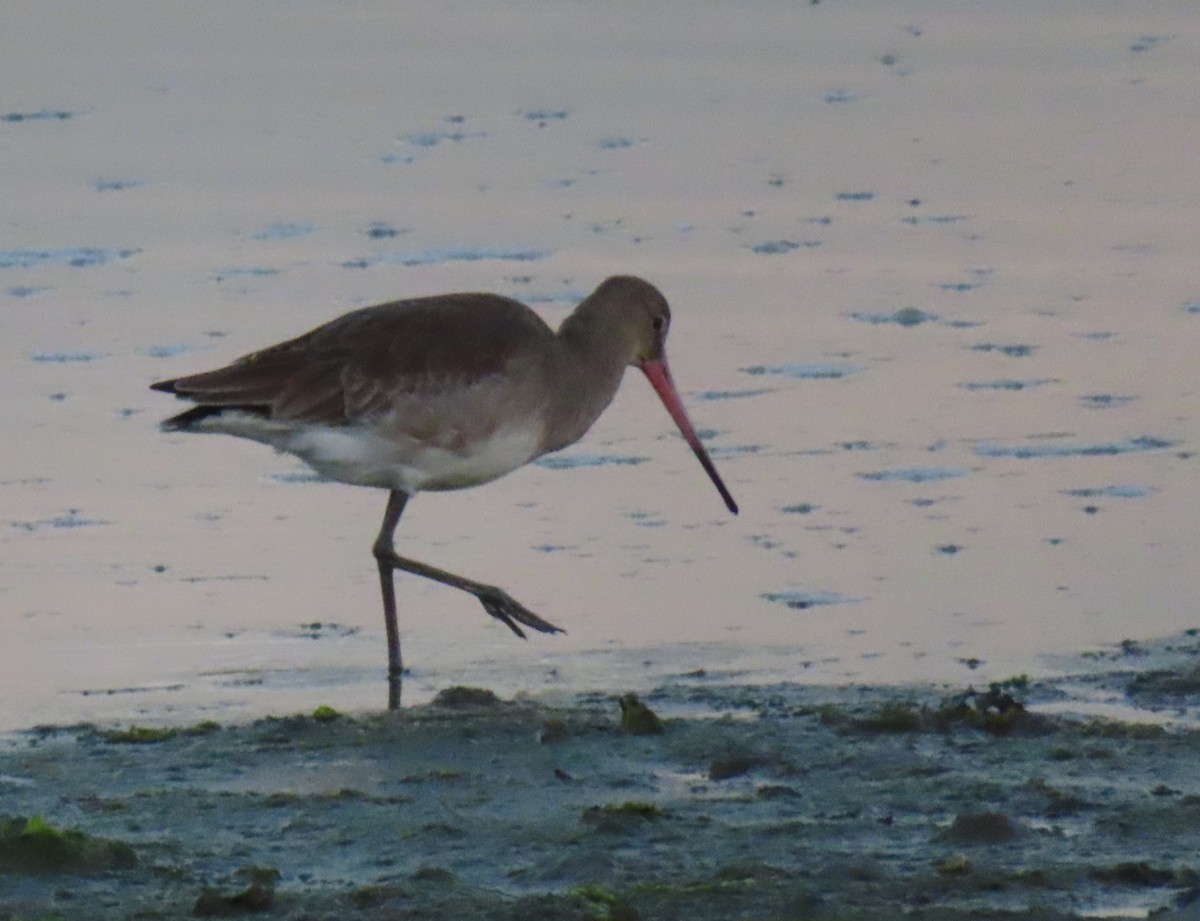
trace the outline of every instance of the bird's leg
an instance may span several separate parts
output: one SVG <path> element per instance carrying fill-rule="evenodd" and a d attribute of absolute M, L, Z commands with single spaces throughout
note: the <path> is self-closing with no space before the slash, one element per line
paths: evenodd
<path fill-rule="evenodd" d="M 475 581 L 396 554 L 393 545 L 393 535 L 408 498 L 408 494 L 395 490 L 390 493 L 382 527 L 372 549 L 379 568 L 388 638 L 389 664 L 389 677 L 395 697 L 393 708 L 398 706 L 401 663 L 392 571 L 399 570 L 430 579 L 471 594 L 481 602 L 488 614 L 503 622 L 520 638 L 526 636 L 518 624 L 546 633 L 565 632 L 526 608 L 500 588 Z"/>
<path fill-rule="evenodd" d="M 388 653 L 389 710 L 399 709 L 400 702 L 403 666 L 397 620 L 393 572 L 393 568 L 385 556 L 392 553 L 393 534 L 408 500 L 408 494 L 393 489 L 390 493 L 382 525 L 374 545 L 374 552 L 377 562 L 381 585 Z"/>

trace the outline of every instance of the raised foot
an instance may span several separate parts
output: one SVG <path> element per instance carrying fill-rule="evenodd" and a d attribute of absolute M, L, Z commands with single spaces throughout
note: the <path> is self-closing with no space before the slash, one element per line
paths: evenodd
<path fill-rule="evenodd" d="M 519 623 L 540 632 L 553 634 L 565 631 L 541 618 L 526 608 L 501 589 L 489 588 L 477 596 L 487 612 L 507 625 L 518 637 L 525 638 L 525 634 L 518 625 Z"/>

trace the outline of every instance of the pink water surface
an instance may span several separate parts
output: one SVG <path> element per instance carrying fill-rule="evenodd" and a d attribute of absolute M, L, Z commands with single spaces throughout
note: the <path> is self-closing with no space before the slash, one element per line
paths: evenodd
<path fill-rule="evenodd" d="M 531 301 L 554 324 L 605 275 L 639 273 L 659 285 L 673 304 L 672 371 L 742 514 L 730 517 L 644 380 L 632 375 L 599 425 L 556 466 L 532 466 L 480 490 L 416 498 L 397 533 L 398 551 L 502 586 L 569 634 L 518 641 L 466 596 L 409 578 L 398 579 L 410 701 L 457 682 L 516 691 L 633 690 L 704 668 L 711 681 L 982 681 L 1045 668 L 1045 656 L 1198 626 L 1197 354 L 1200 119 L 1193 99 L 1200 15 L 1196 4 L 752 3 L 606 6 L 535 2 L 357 2 L 55 5 L 9 0 L 0 14 L 0 432 L 0 729 L 76 719 L 228 719 L 316 706 L 380 707 L 385 699 L 383 626 L 370 544 L 383 513 L 383 494 L 309 481 L 296 462 L 234 439 L 161 435 L 156 423 L 176 406 L 148 383 L 216 365 L 372 301 L 453 290 L 492 290 Z"/>

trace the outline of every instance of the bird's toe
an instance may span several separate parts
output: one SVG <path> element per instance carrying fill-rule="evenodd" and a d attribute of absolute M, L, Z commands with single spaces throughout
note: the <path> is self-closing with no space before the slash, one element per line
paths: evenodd
<path fill-rule="evenodd" d="M 559 628 L 538 616 L 518 602 L 500 588 L 479 597 L 488 614 L 504 622 L 517 636 L 525 639 L 525 635 L 518 624 L 546 633 L 564 632 Z"/>

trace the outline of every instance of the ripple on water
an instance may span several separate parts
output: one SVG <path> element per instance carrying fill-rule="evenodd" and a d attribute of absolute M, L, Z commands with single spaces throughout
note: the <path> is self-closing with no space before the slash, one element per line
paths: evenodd
<path fill-rule="evenodd" d="M 1149 51 L 1164 43 L 1170 41 L 1175 37 L 1172 35 L 1144 35 L 1129 45 L 1129 50 L 1134 53 L 1141 53 Z"/>
<path fill-rule="evenodd" d="M 0 115 L 0 121 L 8 123 L 18 123 L 30 121 L 63 121 L 73 118 L 77 113 L 64 110 L 38 110 L 27 112 L 11 112 Z"/>
<path fill-rule="evenodd" d="M 638 526 L 645 528 L 656 528 L 663 527 L 667 524 L 666 520 L 652 513 L 643 511 L 631 511 L 626 516 Z"/>
<path fill-rule="evenodd" d="M 73 529 L 83 527 L 106 525 L 110 522 L 84 517 L 79 509 L 69 509 L 66 514 L 60 515 L 47 519 L 32 521 L 15 521 L 11 523 L 12 527 L 29 532 L 40 530 L 44 528 L 59 529 Z"/>
<path fill-rule="evenodd" d="M 252 237 L 258 240 L 280 240 L 293 239 L 309 235 L 314 232 L 315 226 L 308 223 L 273 223 L 253 232 Z"/>
<path fill-rule="evenodd" d="M 5 293 L 9 296 L 15 298 L 24 298 L 36 295 L 52 289 L 47 286 L 36 286 L 18 285 L 6 288 Z"/>
<path fill-rule="evenodd" d="M 838 379 L 855 374 L 863 370 L 861 367 L 834 363 L 792 363 L 779 365 L 759 365 L 746 367 L 739 369 L 744 373 L 756 376 L 784 376 L 799 379 Z"/>
<path fill-rule="evenodd" d="M 911 215 L 900 219 L 905 223 L 916 226 L 918 225 L 933 224 L 933 225 L 954 223 L 967 220 L 969 216 L 963 215 L 927 215 L 923 216 Z"/>
<path fill-rule="evenodd" d="M 875 313 L 853 312 L 847 315 L 852 319 L 861 322 L 877 325 L 893 324 L 905 327 L 913 327 L 924 323 L 938 321 L 938 315 L 926 312 L 914 307 L 906 307 L 891 313 Z"/>
<path fill-rule="evenodd" d="M 1174 446 L 1177 442 L 1152 436 L 1141 436 L 1118 441 L 1085 444 L 1075 443 L 1052 443 L 1009 445 L 987 443 L 976 446 L 975 453 L 982 457 L 1028 459 L 1054 457 L 1110 456 L 1166 449 Z"/>
<path fill-rule="evenodd" d="M 715 459 L 730 459 L 743 456 L 756 454 L 762 450 L 764 446 L 758 445 L 731 445 L 729 446 L 715 446 L 708 449 L 710 456 Z"/>
<path fill-rule="evenodd" d="M 155 358 L 167 358 L 186 353 L 193 350 L 194 346 L 187 344 L 168 344 L 143 347 L 138 349 L 138 354 L 148 357 Z"/>
<path fill-rule="evenodd" d="M 212 279 L 218 282 L 222 282 L 230 278 L 241 277 L 266 277 L 280 274 L 279 269 L 263 266 L 248 266 L 244 267 L 230 267 L 212 271 Z"/>
<path fill-rule="evenodd" d="M 145 185 L 145 181 L 137 179 L 98 179 L 93 181 L 92 186 L 96 191 L 104 192 L 121 191 L 139 187 Z"/>
<path fill-rule="evenodd" d="M 126 259 L 138 254 L 142 250 L 133 248 L 67 247 L 42 249 L 20 249 L 0 250 L 0 268 L 30 268 L 46 265 L 64 265 L 77 268 L 99 266 Z"/>
<path fill-rule="evenodd" d="M 313 470 L 305 469 L 300 469 L 291 471 L 271 473 L 266 475 L 266 479 L 280 484 L 289 485 L 325 482 L 324 478 Z"/>
<path fill-rule="evenodd" d="M 103 353 L 85 352 L 45 352 L 30 354 L 30 360 L 39 363 L 86 363 L 100 360 L 106 357 Z"/>
<path fill-rule="evenodd" d="M 557 470 L 563 470 L 587 467 L 598 467 L 614 465 L 625 465 L 630 466 L 644 463 L 649 458 L 638 456 L 625 456 L 590 454 L 551 455 L 542 457 L 534 461 L 535 465 L 546 469 Z"/>
<path fill-rule="evenodd" d="M 997 390 L 1004 391 L 1020 391 L 1060 382 L 1055 379 L 999 379 L 1001 380 L 960 382 L 958 386 L 969 391 Z"/>
<path fill-rule="evenodd" d="M 1094 409 L 1103 409 L 1127 404 L 1136 400 L 1135 396 L 1104 394 L 1091 394 L 1079 396 L 1079 401 L 1085 408 Z"/>
<path fill-rule="evenodd" d="M 968 468 L 923 466 L 919 467 L 895 468 L 886 470 L 869 472 L 861 472 L 856 475 L 862 479 L 878 482 L 899 482 L 920 483 L 935 482 L 967 476 L 970 472 Z"/>
<path fill-rule="evenodd" d="M 761 255 L 779 255 L 788 253 L 798 249 L 812 249 L 821 246 L 820 241 L 806 241 L 776 240 L 755 244 L 749 247 L 753 253 Z"/>
<path fill-rule="evenodd" d="M 774 392 L 774 388 L 761 388 L 759 389 L 736 390 L 702 391 L 691 394 L 693 399 L 705 401 L 714 401 L 749 398 Z"/>
<path fill-rule="evenodd" d="M 564 289 L 558 292 L 536 293 L 520 293 L 509 295 L 529 305 L 535 304 L 551 306 L 566 305 L 574 306 L 580 303 L 588 296 L 588 292 L 577 289 Z"/>
<path fill-rule="evenodd" d="M 487 136 L 486 132 L 480 131 L 445 130 L 416 132 L 403 136 L 403 140 L 414 147 L 423 148 L 432 148 L 444 143 L 459 143 L 465 140 L 483 138 Z"/>
<path fill-rule="evenodd" d="M 365 268 L 379 264 L 396 264 L 407 267 L 431 265 L 453 262 L 471 262 L 488 260 L 525 262 L 546 259 L 552 254 L 549 249 L 489 246 L 467 247 L 434 248 L 423 250 L 392 253 L 381 253 L 342 262 L 342 266 L 348 268 Z"/>
<path fill-rule="evenodd" d="M 525 120 L 539 123 L 539 125 L 553 121 L 563 121 L 567 119 L 570 114 L 569 110 L 563 109 L 538 108 L 530 110 L 526 110 L 519 113 Z"/>
<path fill-rule="evenodd" d="M 366 236 L 372 239 L 390 239 L 405 234 L 409 230 L 397 228 L 389 224 L 382 222 L 372 222 L 364 232 Z"/>
<path fill-rule="evenodd" d="M 805 610 L 814 607 L 841 604 L 859 603 L 862 599 L 850 597 L 834 592 L 812 591 L 787 591 L 783 592 L 765 593 L 759 597 L 771 602 L 781 603 L 794 610 Z"/>
<path fill-rule="evenodd" d="M 1134 485 L 1113 485 L 1104 487 L 1093 487 L 1062 490 L 1063 494 L 1077 498 L 1145 498 L 1158 492 L 1157 488 Z"/>
<path fill-rule="evenodd" d="M 1012 344 L 980 343 L 970 347 L 972 351 L 988 353 L 995 352 L 1008 357 L 1030 357 L 1037 347 L 1032 345 L 1024 344 Z"/>

